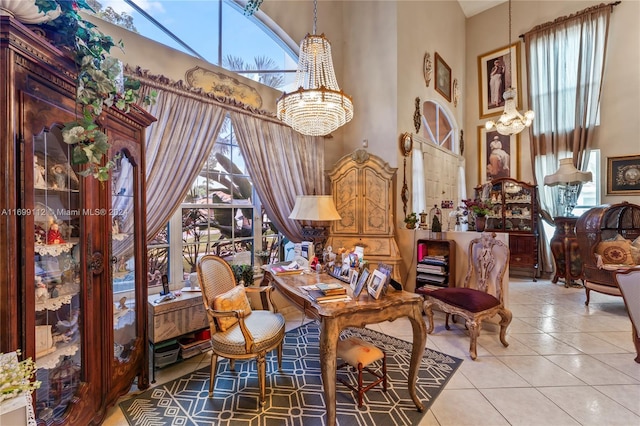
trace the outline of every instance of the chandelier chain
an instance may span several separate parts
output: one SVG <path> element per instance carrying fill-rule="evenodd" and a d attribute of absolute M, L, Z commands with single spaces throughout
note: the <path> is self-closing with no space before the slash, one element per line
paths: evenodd
<path fill-rule="evenodd" d="M 511 36 L 512 26 L 511 28 L 512 22 L 512 13 L 511 4 L 512 6 L 511 0 L 509 0 L 508 4 L 509 10 L 508 32 L 508 38 L 509 42 L 508 46 L 509 52 L 511 52 L 510 48 L 511 44 Z"/>
<path fill-rule="evenodd" d="M 314 9 L 313 14 L 314 12 L 313 29 L 313 33 L 314 35 L 317 34 L 317 0 L 314 0 Z"/>

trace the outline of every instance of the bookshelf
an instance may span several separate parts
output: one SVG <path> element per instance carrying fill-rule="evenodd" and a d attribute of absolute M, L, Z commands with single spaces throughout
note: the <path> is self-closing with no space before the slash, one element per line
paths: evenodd
<path fill-rule="evenodd" d="M 455 259 L 456 245 L 455 241 L 443 239 L 419 239 L 417 242 L 417 255 L 415 292 L 423 294 L 438 288 L 449 287 L 456 287 L 456 268 Z"/>

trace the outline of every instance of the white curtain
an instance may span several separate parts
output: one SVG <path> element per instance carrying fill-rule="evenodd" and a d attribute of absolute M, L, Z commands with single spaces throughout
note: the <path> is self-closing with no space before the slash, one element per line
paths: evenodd
<path fill-rule="evenodd" d="M 202 101 L 193 97 L 187 97 L 173 91 L 159 89 L 143 84 L 141 92 L 144 97 L 154 90 L 158 92 L 155 104 L 146 107 L 147 111 L 158 119 L 146 130 L 146 193 L 150 195 L 147 199 L 147 239 L 151 240 L 166 224 L 169 219 L 182 202 L 192 183 L 201 170 L 214 145 L 227 111 L 219 105 Z"/>
<path fill-rule="evenodd" d="M 294 206 L 297 195 L 324 195 L 324 151 L 322 138 L 315 138 L 301 135 L 289 127 L 273 121 L 238 112 L 231 112 L 230 115 L 247 169 L 253 180 L 254 186 L 267 214 L 279 231 L 292 241 L 303 241 L 300 223 L 288 218 Z"/>
<path fill-rule="evenodd" d="M 554 173 L 559 165 L 559 159 L 572 157 L 574 166 L 583 171 L 587 168 L 590 148 L 599 118 L 599 106 L 606 52 L 610 16 L 613 5 L 601 4 L 538 26 L 524 35 L 527 51 L 528 103 L 537 115 L 530 130 L 532 163 L 535 181 L 541 183 L 546 175 Z M 557 187 L 541 186 L 538 191 L 543 217 L 548 220 L 561 214 L 556 207 Z M 544 270 L 551 271 L 551 257 L 548 251 L 548 244 L 544 244 L 542 256 Z M 545 238 L 544 229 L 541 222 L 539 228 L 541 238 Z"/>

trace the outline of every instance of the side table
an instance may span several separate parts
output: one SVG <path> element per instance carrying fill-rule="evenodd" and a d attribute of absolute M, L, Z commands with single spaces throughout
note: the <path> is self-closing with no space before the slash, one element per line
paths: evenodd
<path fill-rule="evenodd" d="M 581 287 L 584 283 L 584 277 L 582 269 L 583 265 L 580 256 L 580 252 L 575 230 L 575 225 L 577 221 L 578 217 L 564 217 L 560 216 L 554 218 L 556 229 L 554 234 L 550 242 L 550 246 L 555 262 L 555 274 L 551 282 L 556 283 L 562 277 L 565 282 L 565 287 Z M 581 280 L 583 284 L 576 283 L 576 280 Z"/>

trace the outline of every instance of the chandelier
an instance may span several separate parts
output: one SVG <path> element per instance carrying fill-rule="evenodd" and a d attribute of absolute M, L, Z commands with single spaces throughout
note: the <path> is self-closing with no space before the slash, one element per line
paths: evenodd
<path fill-rule="evenodd" d="M 486 122 L 485 127 L 487 131 L 495 130 L 502 135 L 511 135 L 519 133 L 526 127 L 531 125 L 535 115 L 533 111 L 529 110 L 522 114 L 517 110 L 517 92 L 515 88 L 511 87 L 504 92 L 503 97 L 505 104 L 504 110 L 497 122 L 491 121 Z M 511 0 L 509 0 L 509 41 L 508 48 L 511 55 Z"/>
<path fill-rule="evenodd" d="M 332 60 L 330 43 L 324 35 L 316 35 L 317 13 L 317 0 L 314 0 L 314 10 L 313 35 L 307 34 L 300 44 L 300 52 L 295 83 L 297 90 L 290 93 L 284 92 L 277 102 L 277 117 L 300 133 L 311 136 L 325 136 L 350 121 L 353 117 L 353 103 L 351 97 L 340 90 L 335 76 Z"/>

